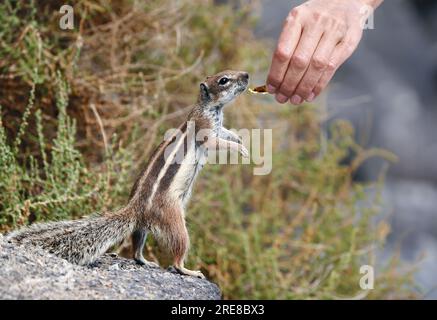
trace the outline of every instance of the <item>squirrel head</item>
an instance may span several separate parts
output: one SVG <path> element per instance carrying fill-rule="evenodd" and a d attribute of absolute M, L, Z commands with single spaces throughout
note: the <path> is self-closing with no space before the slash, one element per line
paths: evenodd
<path fill-rule="evenodd" d="M 200 84 L 200 91 L 198 100 L 199 104 L 204 106 L 219 105 L 223 105 L 229 102 L 246 90 L 249 79 L 249 75 L 247 72 L 227 70 L 212 76 L 208 76 L 205 81 Z"/>

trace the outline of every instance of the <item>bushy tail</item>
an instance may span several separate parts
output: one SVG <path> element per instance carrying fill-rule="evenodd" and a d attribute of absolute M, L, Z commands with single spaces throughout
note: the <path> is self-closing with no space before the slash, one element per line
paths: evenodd
<path fill-rule="evenodd" d="M 38 223 L 11 233 L 6 238 L 10 241 L 22 244 L 29 244 L 38 246 L 52 253 L 73 263 L 84 265 L 91 263 L 104 253 L 112 246 L 120 242 L 132 233 L 135 227 L 136 222 L 132 214 L 125 208 L 116 212 L 100 216 L 85 218 L 78 220 L 53 222 L 47 223 Z"/>

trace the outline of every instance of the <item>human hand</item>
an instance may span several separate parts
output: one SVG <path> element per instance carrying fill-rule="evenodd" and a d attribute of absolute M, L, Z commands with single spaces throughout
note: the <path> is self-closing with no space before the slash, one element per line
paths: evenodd
<path fill-rule="evenodd" d="M 304 100 L 311 102 L 319 95 L 328 84 L 339 67 L 350 57 L 357 47 L 362 37 L 364 23 L 371 13 L 384 0 L 310 0 L 300 6 L 293 8 L 286 19 L 274 53 L 267 81 L 267 89 L 269 93 L 275 94 L 276 99 L 280 104 L 289 101 L 293 104 L 301 104 Z"/>

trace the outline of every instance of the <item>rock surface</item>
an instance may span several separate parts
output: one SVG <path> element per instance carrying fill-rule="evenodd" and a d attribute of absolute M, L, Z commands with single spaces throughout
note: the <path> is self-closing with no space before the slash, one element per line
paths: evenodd
<path fill-rule="evenodd" d="M 154 268 L 139 266 L 134 261 L 108 254 L 103 256 L 90 266 L 80 266 L 72 264 L 65 260 L 52 255 L 38 248 L 19 246 L 7 242 L 0 233 L 0 299 L 221 299 L 221 294 L 219 288 L 209 281 L 186 276 L 181 276 L 174 271 L 164 270 L 158 267 Z"/>

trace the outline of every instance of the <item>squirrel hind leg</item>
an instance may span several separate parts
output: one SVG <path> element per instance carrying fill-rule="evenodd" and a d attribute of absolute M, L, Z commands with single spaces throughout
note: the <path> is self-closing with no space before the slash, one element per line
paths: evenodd
<path fill-rule="evenodd" d="M 132 240 L 134 255 L 133 259 L 140 265 L 153 268 L 159 268 L 159 265 L 154 262 L 149 261 L 144 258 L 143 253 L 144 246 L 147 238 L 148 232 L 148 230 L 144 229 L 138 229 L 133 232 L 132 236 Z"/>
<path fill-rule="evenodd" d="M 182 263 L 182 265 L 175 264 L 174 267 L 178 273 L 182 275 L 186 275 L 196 277 L 201 279 L 205 279 L 205 277 L 201 271 L 197 270 L 191 270 L 184 268 Z"/>
<path fill-rule="evenodd" d="M 174 267 L 178 273 L 203 279 L 206 277 L 199 271 L 194 271 L 184 268 L 184 261 L 189 248 L 189 237 L 184 218 L 183 209 L 178 207 L 168 208 L 167 212 L 163 212 L 163 218 L 161 222 L 161 226 L 158 228 L 160 232 L 155 232 L 157 239 L 167 247 L 172 255 L 174 260 Z"/>

